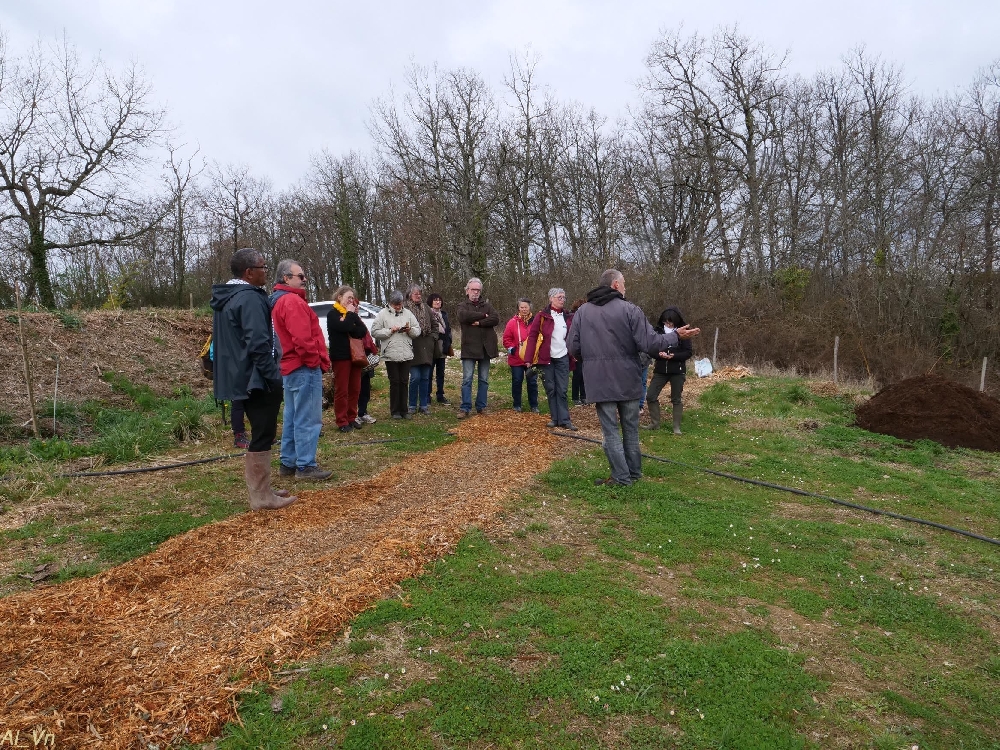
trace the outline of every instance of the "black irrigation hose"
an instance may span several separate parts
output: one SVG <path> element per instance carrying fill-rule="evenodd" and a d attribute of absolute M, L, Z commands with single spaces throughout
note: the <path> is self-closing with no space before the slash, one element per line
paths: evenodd
<path fill-rule="evenodd" d="M 936 528 L 1000 546 L 1000 540 L 932 521 L 904 515 L 885 510 L 865 506 L 836 498 L 778 484 L 739 476 L 645 453 L 641 453 L 642 457 L 652 460 L 670 464 L 749 484 L 820 499 L 842 506 L 904 521 Z M 582 436 L 552 431 L 555 436 L 603 445 L 602 441 Z"/>
<path fill-rule="evenodd" d="M 56 478 L 68 478 L 93 477 L 123 475 L 154 472 L 213 462 L 233 458 L 238 458 L 244 456 L 244 452 L 216 456 L 195 460 L 164 465 L 100 472 L 78 472 L 57 474 Z M 347 446 L 379 444 L 416 440 L 415 436 L 406 438 L 383 439 L 335 444 Z"/>

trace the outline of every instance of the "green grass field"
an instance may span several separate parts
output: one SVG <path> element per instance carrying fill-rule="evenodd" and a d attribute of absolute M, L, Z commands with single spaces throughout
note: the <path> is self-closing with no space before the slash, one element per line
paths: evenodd
<path fill-rule="evenodd" d="M 580 451 L 556 463 L 517 499 L 497 528 L 470 532 L 455 550 L 356 620 L 312 662 L 285 665 L 272 687 L 262 685 L 240 700 L 240 720 L 209 746 L 219 748 L 885 748 L 1000 748 L 1000 549 L 987 543 L 647 459 L 644 480 L 631 488 L 594 488 L 608 468 L 599 447 L 573 443 Z M 815 396 L 801 380 L 769 376 L 715 384 L 685 416 L 684 435 L 643 433 L 645 452 L 687 464 L 794 487 L 1000 537 L 1000 455 L 902 441 L 851 428 L 853 399 Z M 143 554 L 174 534 L 246 510 L 242 475 L 230 461 L 117 480 L 58 480 L 59 459 L 6 454 L 11 474 L 0 486 L 0 522 L 27 506 L 52 508 L 26 524 L 0 532 L 15 569 L 1 581 L 5 594 L 31 585 L 16 574 L 50 561 L 61 566 L 56 580 L 90 574 Z M 435 408 L 431 417 L 402 423 L 385 420 L 346 441 L 335 434 L 321 440 L 320 461 L 342 481 L 370 475 L 412 452 L 440 446 L 455 423 L 455 410 Z M 229 450 L 227 431 L 210 416 L 193 422 L 203 436 L 168 448 L 167 459 Z M 491 409 L 509 405 L 509 375 L 500 365 L 491 377 Z M 158 400 L 137 408 L 164 417 L 158 436 L 168 429 L 171 404 Z M 378 417 L 384 409 L 383 377 L 372 400 Z M 95 455 L 100 434 L 75 454 Z M 391 438 L 402 442 L 363 446 L 355 442 Z M 106 460 L 122 460 L 109 446 Z"/>
<path fill-rule="evenodd" d="M 488 748 L 829 748 L 1000 748 L 1000 585 L 1000 548 L 975 540 L 836 507 L 823 501 L 738 483 L 677 466 L 646 461 L 646 480 L 628 489 L 594 488 L 592 480 L 607 472 L 600 450 L 591 450 L 555 464 L 513 507 L 502 530 L 470 533 L 456 551 L 404 586 L 403 593 L 362 614 L 319 660 L 287 666 L 279 686 L 244 696 L 240 725 L 230 724 L 218 748 Z M 660 432 L 644 438 L 647 453 L 812 491 L 1000 537 L 1000 456 L 880 437 L 851 427 L 851 400 L 813 396 L 800 380 L 755 378 L 714 386 L 686 416 L 683 437 Z"/>

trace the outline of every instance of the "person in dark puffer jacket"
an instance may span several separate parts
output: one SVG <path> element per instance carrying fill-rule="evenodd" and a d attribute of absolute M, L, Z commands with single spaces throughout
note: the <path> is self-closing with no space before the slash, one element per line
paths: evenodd
<path fill-rule="evenodd" d="M 252 428 L 252 437 L 245 455 L 245 478 L 252 510 L 278 509 L 296 500 L 285 490 L 272 490 L 270 479 L 272 448 L 277 432 L 277 418 L 283 398 L 283 381 L 276 354 L 270 307 L 265 289 L 268 268 L 261 253 L 251 248 L 242 248 L 235 253 L 230 263 L 233 276 L 226 284 L 213 284 L 211 304 L 213 312 L 214 372 L 214 396 L 219 401 L 243 399 L 246 415 Z"/>
<path fill-rule="evenodd" d="M 661 420 L 661 412 L 658 400 L 661 390 L 670 383 L 670 400 L 672 404 L 673 433 L 679 435 L 683 412 L 682 399 L 682 391 L 686 376 L 686 362 L 692 355 L 692 346 L 690 340 L 679 339 L 677 346 L 661 351 L 655 360 L 654 373 L 646 395 L 647 404 L 652 423 L 647 429 L 659 429 Z M 656 329 L 661 334 L 685 326 L 685 320 L 677 307 L 667 307 L 660 315 Z"/>

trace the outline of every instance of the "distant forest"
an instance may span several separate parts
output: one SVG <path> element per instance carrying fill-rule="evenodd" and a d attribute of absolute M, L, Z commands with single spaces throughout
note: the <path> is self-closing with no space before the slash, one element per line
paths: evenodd
<path fill-rule="evenodd" d="M 77 308 L 204 305 L 212 283 L 226 281 L 233 249 L 253 245 L 273 261 L 290 256 L 305 266 L 311 299 L 326 299 L 341 282 L 355 286 L 361 297 L 378 302 L 408 281 L 422 282 L 455 304 L 469 275 L 483 277 L 488 297 L 506 314 L 522 294 L 543 305 L 548 286 L 565 286 L 571 299 L 584 296 L 604 267 L 626 272 L 630 295 L 653 319 L 666 304 L 676 304 L 709 335 L 698 341 L 703 350 L 720 327 L 719 355 L 817 372 L 832 365 L 833 337 L 841 336 L 841 365 L 857 376 L 888 380 L 936 368 L 966 373 L 978 385 L 979 362 L 1000 355 L 997 272 L 1000 216 L 1000 60 L 986 67 L 966 87 L 933 99 L 912 94 L 899 67 L 860 48 L 846 53 L 839 67 L 806 78 L 789 74 L 785 58 L 730 26 L 705 37 L 674 30 L 652 40 L 628 116 L 617 121 L 560 96 L 543 83 L 543 65 L 529 55 L 513 55 L 501 86 L 490 86 L 476 70 L 410 66 L 399 94 L 374 98 L 368 120 L 373 142 L 369 153 L 317 153 L 297 184 L 280 192 L 244 164 L 218 164 L 208 155 L 171 142 L 164 112 L 138 69 L 118 71 L 85 59 L 68 43 L 16 51 L 0 40 L 0 306 L 14 307 L 16 286 L 28 306 Z M 147 178 L 163 164 L 158 184 Z"/>

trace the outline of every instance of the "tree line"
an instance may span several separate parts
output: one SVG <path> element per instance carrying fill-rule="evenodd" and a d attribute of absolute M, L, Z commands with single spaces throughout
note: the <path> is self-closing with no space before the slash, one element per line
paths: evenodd
<path fill-rule="evenodd" d="M 236 247 L 255 246 L 273 260 L 293 256 L 309 270 L 309 295 L 323 300 L 342 282 L 376 302 L 407 281 L 419 281 L 456 299 L 468 276 L 481 276 L 495 303 L 507 306 L 527 290 L 541 301 L 553 283 L 583 293 L 602 268 L 617 266 L 629 273 L 636 298 L 650 313 L 667 302 L 680 303 L 697 321 L 731 331 L 745 353 L 752 350 L 805 366 L 819 366 L 835 332 L 858 344 L 855 365 L 874 373 L 902 360 L 960 362 L 997 353 L 1000 335 L 995 309 L 1000 186 L 1000 62 L 984 68 L 969 85 L 949 94 L 924 98 L 909 91 L 901 68 L 860 48 L 846 54 L 839 67 L 807 77 L 789 74 L 786 58 L 733 28 L 720 28 L 708 37 L 668 30 L 652 41 L 629 113 L 615 122 L 594 109 L 563 100 L 541 81 L 539 60 L 514 54 L 501 86 L 494 88 L 474 69 L 409 66 L 401 90 L 373 100 L 368 118 L 373 147 L 367 153 L 316 153 L 301 180 L 280 192 L 245 165 L 216 163 L 189 147 L 173 145 L 149 86 L 135 70 L 113 71 L 99 61 L 84 61 L 67 42 L 15 54 L 0 40 L 0 286 L 0 304 L 12 305 L 14 284 L 43 308 L 204 304 L 211 283 L 228 279 L 228 259 Z"/>

